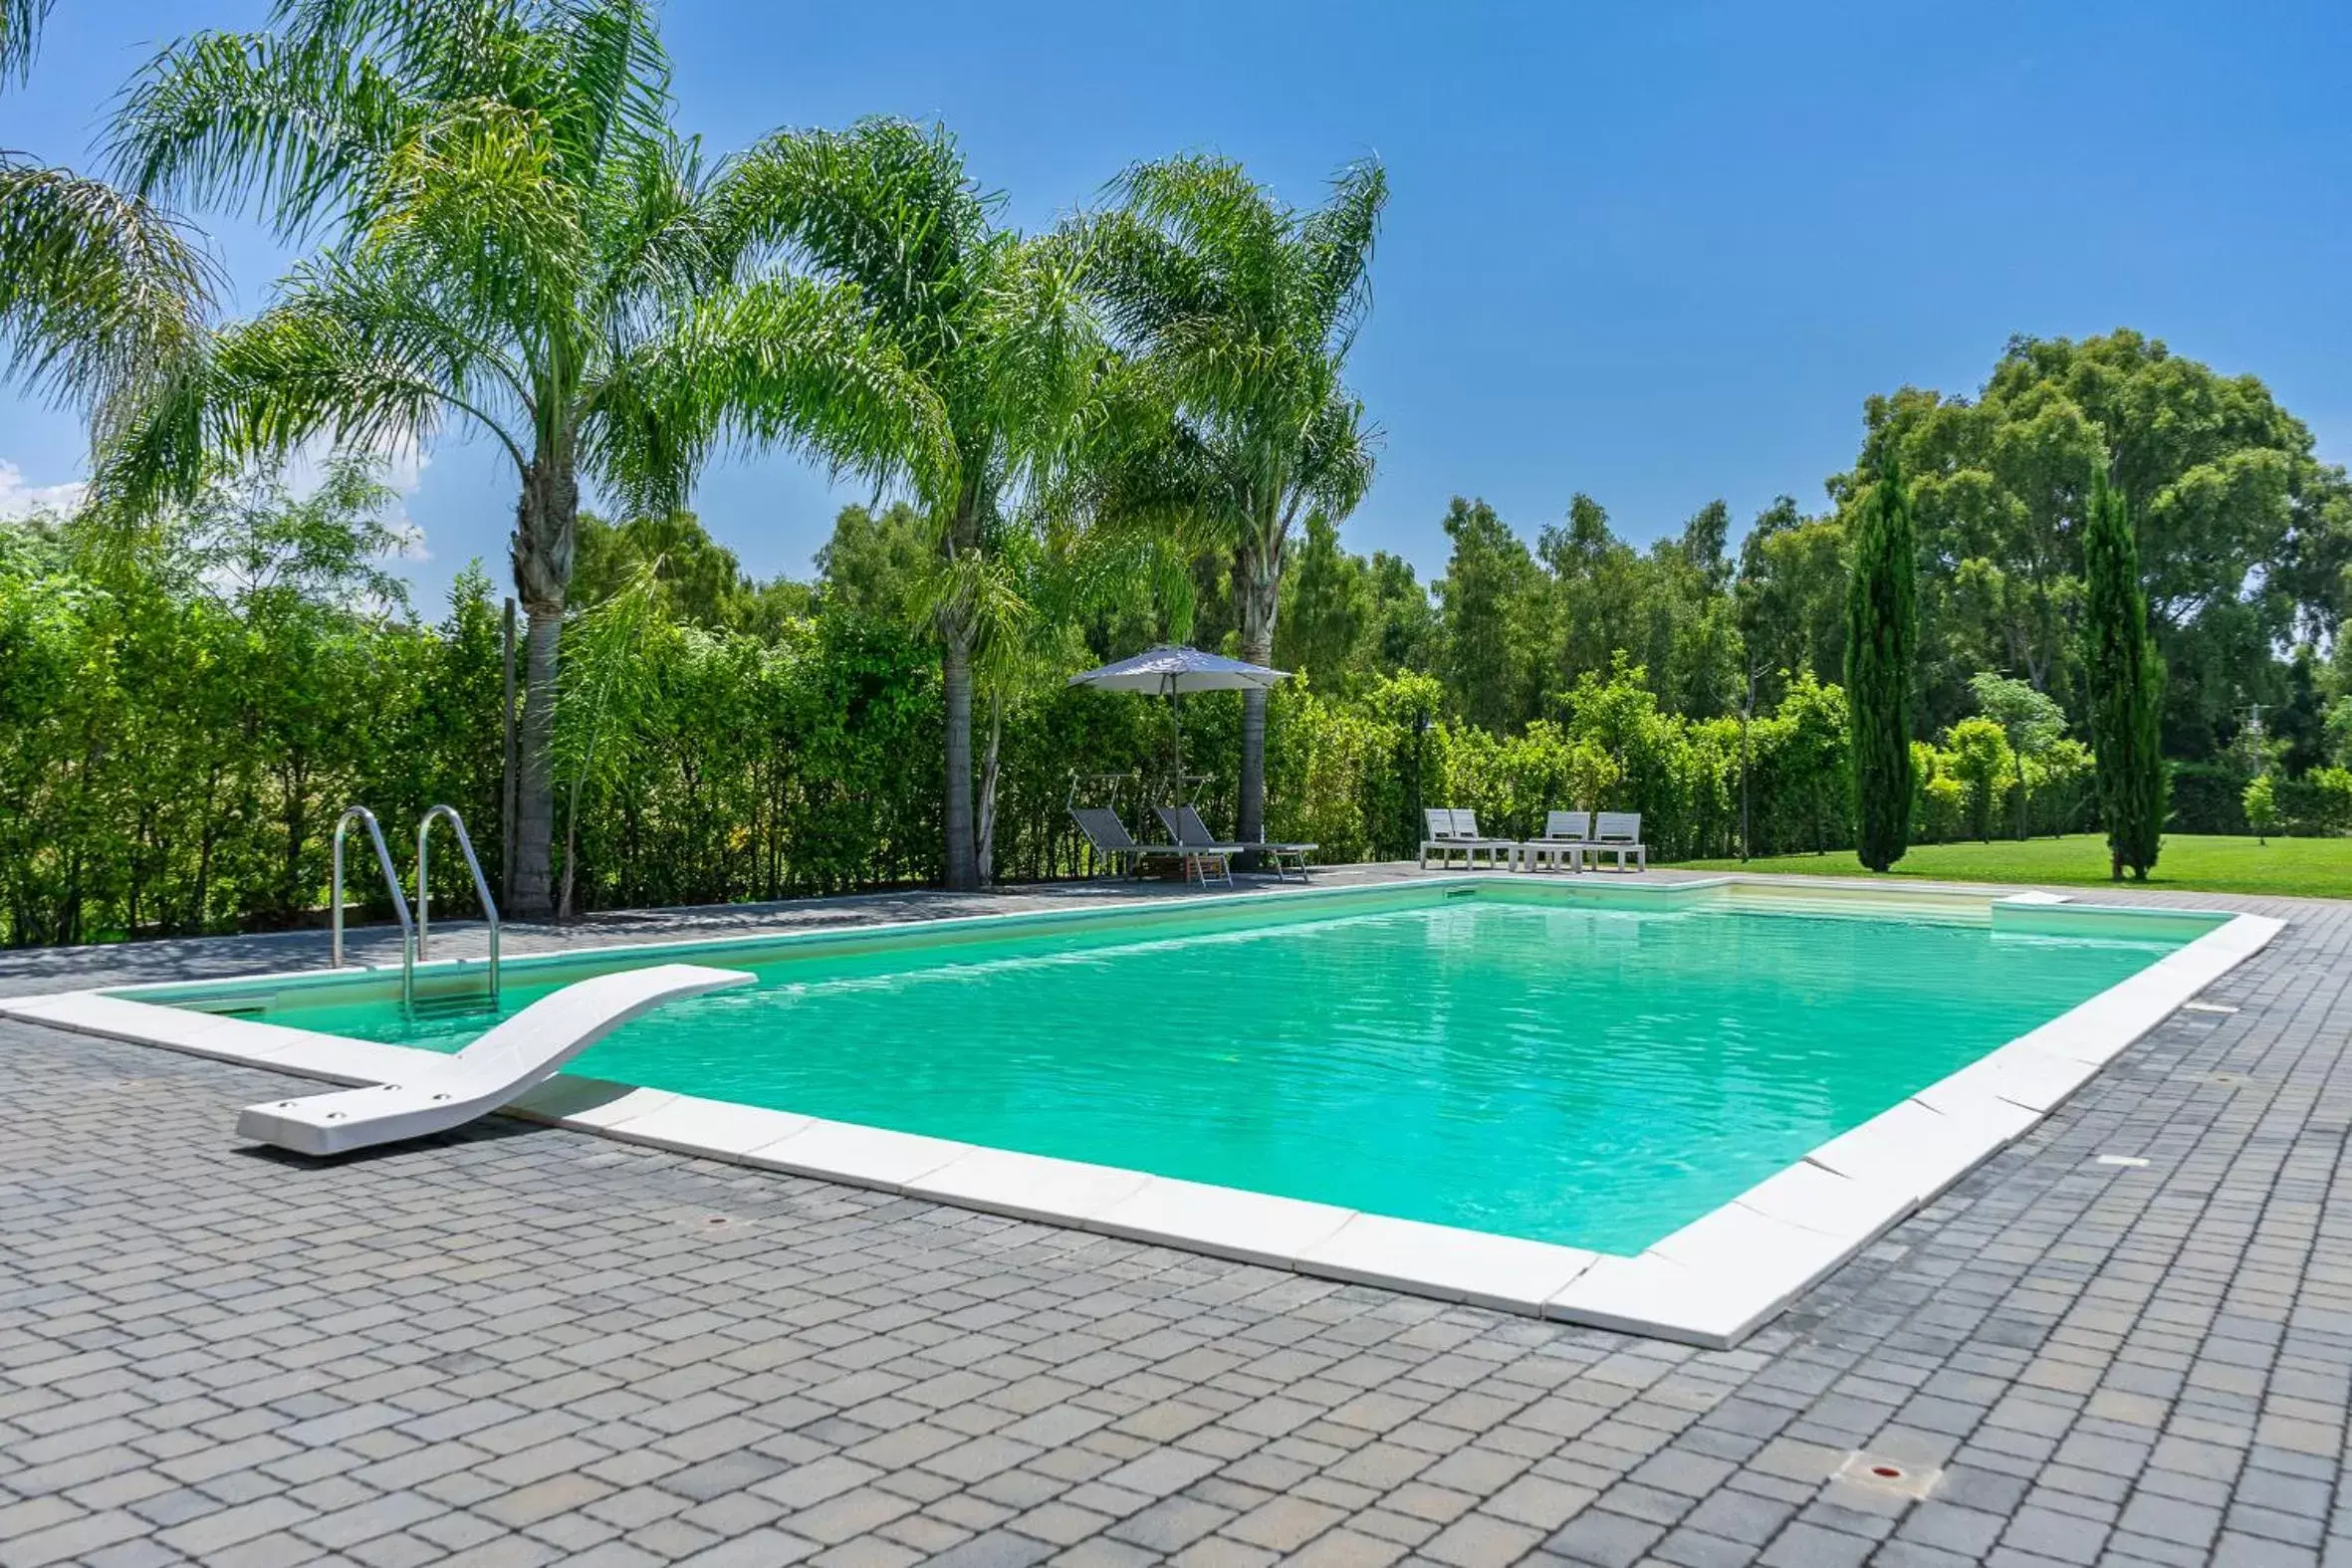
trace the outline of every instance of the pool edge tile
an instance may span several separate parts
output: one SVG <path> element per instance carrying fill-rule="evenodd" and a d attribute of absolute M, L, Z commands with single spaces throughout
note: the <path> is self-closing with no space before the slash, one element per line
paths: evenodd
<path fill-rule="evenodd" d="M 1659 1257 L 1697 1276 L 1729 1274 L 1738 1279 L 1772 1278 L 1796 1269 L 1808 1279 L 1833 1267 L 1860 1244 L 1843 1233 L 1809 1229 L 1733 1201 L 1699 1218 L 1646 1248 L 1643 1255 Z"/>
<path fill-rule="evenodd" d="M 1803 1162 L 1893 1193 L 1897 1191 L 1914 1207 L 1925 1204 L 2012 1139 L 2001 1129 L 1943 1114 L 1912 1097 L 1809 1151 Z"/>
<path fill-rule="evenodd" d="M 1669 1340 L 1715 1350 L 1730 1350 L 1782 1303 L 1764 1300 L 1758 1292 L 1731 1289 L 1649 1252 L 1635 1257 L 1605 1254 L 1541 1306 L 1544 1319 L 1617 1332 Z"/>
<path fill-rule="evenodd" d="M 525 1090 L 500 1109 L 506 1114 L 583 1131 L 605 1132 L 625 1117 L 675 1095 L 586 1075 L 560 1072 Z"/>
<path fill-rule="evenodd" d="M 902 1185 L 907 1195 L 1013 1217 L 1081 1228 L 1140 1191 L 1152 1178 L 1149 1173 L 974 1145 L 963 1155 Z"/>
<path fill-rule="evenodd" d="M 809 1126 L 811 1117 L 733 1102 L 663 1092 L 652 1102 L 638 1105 L 599 1132 L 619 1141 L 691 1155 L 700 1155 L 733 1164 L 746 1164 L 753 1151 L 784 1141 Z"/>
<path fill-rule="evenodd" d="M 819 1118 L 808 1118 L 803 1126 L 782 1137 L 744 1152 L 740 1164 L 899 1193 L 910 1183 L 937 1171 L 974 1150 L 975 1145 Z"/>
<path fill-rule="evenodd" d="M 1086 1223 L 1085 1228 L 1127 1239 L 1163 1244 L 1292 1269 L 1300 1255 L 1335 1232 L 1358 1212 L 1333 1206 L 1153 1175 L 1140 1189 Z"/>
<path fill-rule="evenodd" d="M 1912 1096 L 1916 1100 L 1946 1115 L 1979 1113 L 1987 1101 L 1997 1101 L 2027 1113 L 2019 1134 L 2056 1108 L 2101 1070 L 2096 1064 L 2056 1054 L 2018 1040 L 1998 1049 Z"/>
<path fill-rule="evenodd" d="M 1459 1228 L 1358 1212 L 1327 1236 L 1299 1252 L 1294 1265 L 1299 1272 L 1527 1314 L 1540 1314 L 1544 1303 L 1589 1268 L 1602 1255 L 1586 1249 Z"/>
<path fill-rule="evenodd" d="M 1734 1205 L 1812 1232 L 1843 1238 L 1853 1246 L 1863 1246 L 1916 1212 L 1917 1204 L 1901 1190 L 1854 1179 L 1824 1167 L 1800 1161 L 1760 1182 L 1732 1201 Z"/>

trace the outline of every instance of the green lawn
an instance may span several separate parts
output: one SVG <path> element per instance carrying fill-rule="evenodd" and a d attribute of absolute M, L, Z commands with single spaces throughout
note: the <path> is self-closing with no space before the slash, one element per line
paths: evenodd
<path fill-rule="evenodd" d="M 2159 863 L 2144 886 L 2160 889 L 2352 898 L 2352 838 L 2273 838 L 2263 844 L 2249 836 L 2166 835 Z M 1915 846 L 1888 876 L 1895 878 L 2060 885 L 2109 885 L 2108 862 L 2103 837 L 2083 834 L 2023 841 L 1967 842 Z M 1867 877 L 1850 850 L 1824 854 L 1679 863 L 1684 868 Z"/>

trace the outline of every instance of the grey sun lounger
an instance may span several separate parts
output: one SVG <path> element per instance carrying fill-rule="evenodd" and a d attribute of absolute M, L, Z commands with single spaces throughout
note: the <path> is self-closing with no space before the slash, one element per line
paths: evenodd
<path fill-rule="evenodd" d="M 1198 850 L 1220 850 L 1236 856 L 1256 852 L 1272 856 L 1279 879 L 1288 879 L 1288 868 L 1294 865 L 1300 881 L 1306 881 L 1306 856 L 1320 846 L 1312 842 L 1251 843 L 1217 840 L 1193 806 L 1187 804 L 1175 807 L 1154 806 L 1155 813 L 1178 846 Z"/>
<path fill-rule="evenodd" d="M 1425 869 L 1433 850 L 1439 855 L 1441 870 L 1449 863 L 1451 854 L 1459 852 L 1463 855 L 1466 869 L 1475 869 L 1477 855 L 1484 851 L 1492 868 L 1515 862 L 1519 848 L 1519 840 L 1487 837 L 1480 833 L 1474 808 L 1424 808 L 1426 836 L 1421 847 L 1420 863 Z"/>
<path fill-rule="evenodd" d="M 1226 886 L 1232 886 L 1231 859 L 1237 848 L 1223 845 L 1184 846 L 1173 844 L 1145 844 L 1134 839 L 1111 807 L 1069 807 L 1069 813 L 1095 853 L 1115 870 L 1123 857 L 1129 864 L 1130 873 L 1139 874 L 1143 859 L 1181 859 L 1188 880 L 1197 878 L 1205 887 L 1211 881 L 1211 868 Z"/>
<path fill-rule="evenodd" d="M 307 1155 L 323 1157 L 448 1130 L 496 1109 L 557 1073 L 562 1066 L 610 1032 L 666 1002 L 752 983 L 751 973 L 669 963 L 601 975 L 564 987 L 505 1019 L 453 1055 L 436 1057 L 420 1050 L 417 1068 L 404 1081 L 247 1106 L 236 1123 L 238 1135 Z"/>

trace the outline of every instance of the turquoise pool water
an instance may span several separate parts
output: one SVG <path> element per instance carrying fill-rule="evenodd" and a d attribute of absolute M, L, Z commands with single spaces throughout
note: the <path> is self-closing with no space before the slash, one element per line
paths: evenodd
<path fill-rule="evenodd" d="M 756 970 L 759 986 L 667 1007 L 591 1048 L 571 1070 L 624 1082 L 1623 1253 L 1637 1251 L 1850 1127 L 2143 968 L 2181 942 L 1996 936 L 1985 924 L 1697 907 L 1669 912 L 1526 901 L 1486 891 L 1354 914 L 1303 905 L 1131 928 L 1103 918 L 997 939 L 852 952 L 694 956 Z M 482 1012 L 406 1017 L 394 1002 L 338 1003 L 325 993 L 273 1017 L 314 1029 L 452 1050 L 487 1026 Z M 537 996 L 520 969 L 509 976 L 509 1012 Z"/>

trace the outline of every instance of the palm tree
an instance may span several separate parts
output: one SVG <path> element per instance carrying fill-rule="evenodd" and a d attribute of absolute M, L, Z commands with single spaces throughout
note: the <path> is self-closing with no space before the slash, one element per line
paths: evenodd
<path fill-rule="evenodd" d="M 281 0 L 270 32 L 196 35 L 165 51 L 131 88 L 116 127 L 116 155 L 127 182 L 141 194 L 258 204 L 287 236 L 329 232 L 326 252 L 293 271 L 263 314 L 220 331 L 160 380 L 101 475 L 101 488 L 134 501 L 189 482 L 207 455 L 281 454 L 314 437 L 382 450 L 454 422 L 498 443 L 519 475 L 511 567 L 529 627 L 511 906 L 526 917 L 549 914 L 555 789 L 550 758 L 559 645 L 584 478 L 625 506 L 661 513 L 683 504 L 695 473 L 718 444 L 798 443 L 857 472 L 930 471 L 940 444 L 935 400 L 865 324 L 853 288 L 801 281 L 782 273 L 759 202 L 760 159 L 705 166 L 696 143 L 671 129 L 668 64 L 644 0 Z"/>
<path fill-rule="evenodd" d="M 1294 524 L 1316 508 L 1337 524 L 1359 503 L 1371 480 L 1373 436 L 1342 379 L 1343 364 L 1369 305 L 1368 264 L 1388 186 L 1381 166 L 1366 159 L 1340 171 L 1323 206 L 1303 213 L 1282 204 L 1229 159 L 1186 156 L 1134 166 L 1113 185 L 1121 206 L 1088 222 L 1092 263 L 1114 327 L 1139 357 L 1141 374 L 1161 387 L 1171 411 L 1155 435 L 1114 466 L 1104 508 L 1195 530 L 1229 556 L 1244 658 L 1264 664 L 1272 655 L 1282 572 Z M 1264 830 L 1266 692 L 1255 688 L 1244 695 L 1238 837 L 1256 842 Z"/>
<path fill-rule="evenodd" d="M 22 81 L 27 77 L 37 49 L 39 32 L 54 6 L 54 0 L 0 0 L 0 81 Z"/>
<path fill-rule="evenodd" d="M 934 574 L 920 593 L 941 642 L 944 709 L 946 882 L 953 889 L 977 888 L 984 878 L 975 813 L 972 742 L 976 660 L 987 661 L 991 636 L 1017 637 L 1029 620 L 998 558 L 1023 505 L 1066 457 L 1103 357 L 1080 256 L 1064 235 L 1026 237 L 995 226 L 1000 201 L 971 181 L 952 135 L 897 119 L 873 118 L 842 131 L 794 132 L 771 137 L 747 154 L 740 169 L 750 226 L 766 242 L 789 245 L 820 271 L 856 286 L 866 324 L 891 344 L 944 410 L 947 461 L 903 472 L 930 527 Z"/>
<path fill-rule="evenodd" d="M 120 394 L 195 337 L 210 302 L 211 265 L 191 237 L 171 218 L 98 180 L 40 163 L 18 152 L 0 150 L 0 376 L 24 382 L 56 399 L 99 415 L 118 404 Z M 0 86 L 26 79 L 37 51 L 40 30 L 55 0 L 0 0 Z"/>

